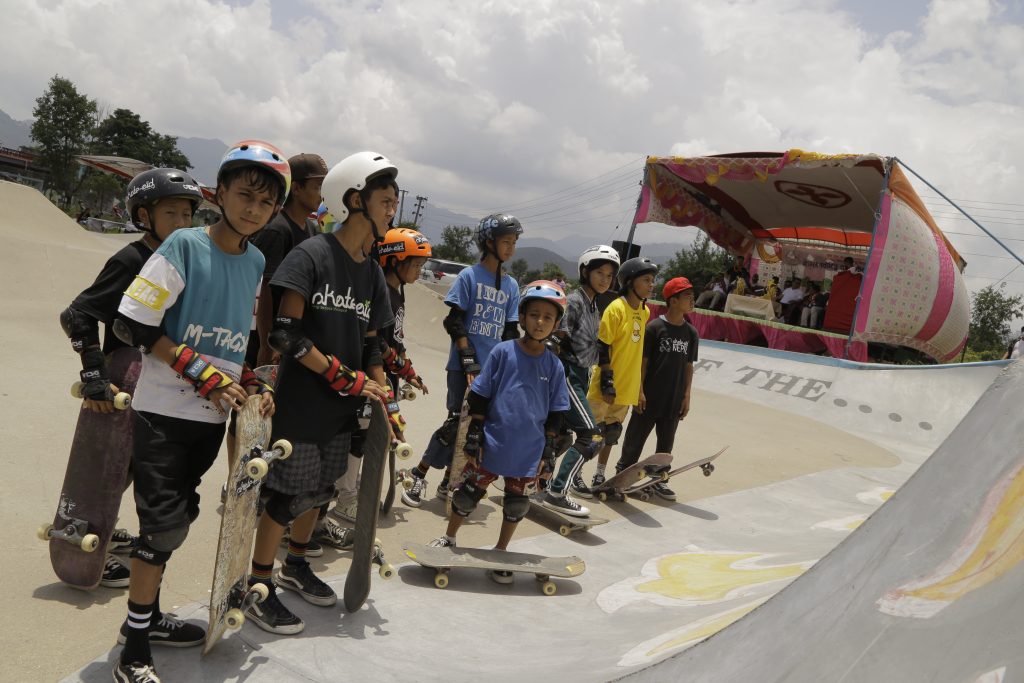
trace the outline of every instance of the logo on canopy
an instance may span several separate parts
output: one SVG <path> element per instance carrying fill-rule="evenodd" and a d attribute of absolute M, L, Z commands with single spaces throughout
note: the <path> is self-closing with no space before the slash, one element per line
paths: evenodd
<path fill-rule="evenodd" d="M 808 183 L 800 183 L 788 181 L 777 180 L 774 184 L 777 191 L 792 199 L 818 208 L 833 209 L 842 207 L 850 203 L 852 199 L 849 195 L 837 189 Z"/>

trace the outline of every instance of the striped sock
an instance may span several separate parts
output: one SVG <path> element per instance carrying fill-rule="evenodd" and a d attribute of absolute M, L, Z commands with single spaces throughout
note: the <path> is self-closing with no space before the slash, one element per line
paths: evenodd
<path fill-rule="evenodd" d="M 252 563 L 252 568 L 249 581 L 250 585 L 257 583 L 262 583 L 268 586 L 272 586 L 272 577 L 273 563 L 267 564 L 260 564 L 254 560 Z"/>
<path fill-rule="evenodd" d="M 153 614 L 153 604 L 142 605 L 129 600 L 127 621 L 126 640 L 121 656 L 121 661 L 127 664 L 138 662 L 148 664 L 152 662 L 148 636 L 148 632 Z"/>
<path fill-rule="evenodd" d="M 309 542 L 300 543 L 290 539 L 288 549 L 288 553 L 285 562 L 290 565 L 300 565 L 306 562 L 306 550 Z"/>

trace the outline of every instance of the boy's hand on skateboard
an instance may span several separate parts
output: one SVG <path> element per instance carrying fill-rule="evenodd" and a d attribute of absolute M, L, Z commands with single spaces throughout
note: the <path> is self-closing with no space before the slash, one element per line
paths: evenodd
<path fill-rule="evenodd" d="M 421 377 L 418 375 L 408 380 L 409 384 L 421 391 L 425 395 L 430 394 L 426 384 L 423 381 Z"/>
<path fill-rule="evenodd" d="M 481 368 L 474 351 L 470 345 L 463 348 L 459 348 L 459 354 L 461 367 L 466 376 L 467 384 L 471 385 L 476 376 L 480 373 Z"/>
<path fill-rule="evenodd" d="M 83 386 L 83 407 L 88 410 L 99 413 L 108 414 L 115 412 L 113 401 L 113 397 L 119 393 L 119 389 L 115 385 L 105 382 L 102 391 L 89 391 L 89 385 Z"/>
<path fill-rule="evenodd" d="M 473 462 L 477 462 L 482 452 L 483 440 L 483 419 L 472 418 L 467 428 L 466 438 L 463 450 L 466 456 Z"/>
<path fill-rule="evenodd" d="M 239 411 L 246 403 L 248 396 L 245 391 L 239 384 L 233 382 L 230 384 L 214 389 L 207 394 L 206 398 L 216 407 L 221 414 L 226 414 L 227 410 L 232 410 Z"/>
<path fill-rule="evenodd" d="M 262 417 L 269 418 L 273 416 L 276 410 L 276 404 L 274 400 L 274 394 L 271 390 L 260 394 L 261 401 L 260 404 L 260 413 Z"/>

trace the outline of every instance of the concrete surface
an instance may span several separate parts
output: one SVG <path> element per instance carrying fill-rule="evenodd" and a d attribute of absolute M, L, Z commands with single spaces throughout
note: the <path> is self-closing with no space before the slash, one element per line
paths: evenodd
<path fill-rule="evenodd" d="M 527 577 L 506 588 L 470 571 L 455 574 L 447 591 L 433 589 L 430 572 L 409 562 L 390 583 L 375 579 L 369 604 L 355 615 L 311 606 L 286 593 L 284 598 L 307 622 L 307 631 L 296 637 L 272 637 L 248 624 L 203 659 L 197 650 L 155 650 L 157 668 L 165 681 L 375 679 L 520 680 L 524 677 L 556 677 L 560 680 L 610 680 L 658 663 L 674 667 L 677 654 L 734 621 L 745 625 L 776 602 L 741 618 L 813 566 L 895 492 L 946 439 L 1004 367 L 1002 363 L 920 369 L 873 366 L 705 342 L 690 417 L 680 426 L 675 457 L 689 461 L 729 445 L 713 477 L 683 476 L 672 485 L 681 494 L 677 503 L 586 504 L 613 520 L 590 533 L 562 539 L 551 527 L 528 520 L 519 527 L 514 550 L 582 556 L 589 569 L 577 580 L 560 580 L 558 596 L 544 597 Z M 0 565 L 13 599 L 16 624 L 0 631 L 4 659 L 0 680 L 109 680 L 117 629 L 125 614 L 125 590 L 76 591 L 57 582 L 34 529 L 53 515 L 79 405 L 66 394 L 80 367 L 57 323 L 57 314 L 93 279 L 106 257 L 132 237 L 87 233 L 31 189 L 0 182 L 0 281 L 3 287 L 0 347 L 6 352 L 0 394 L 5 476 L 0 482 L 0 506 L 7 521 L 0 537 L 12 551 Z M 448 346 L 439 321 L 446 312 L 436 293 L 416 284 L 407 288 L 410 353 L 433 393 L 403 405 L 410 443 L 421 449 L 444 415 L 444 360 Z M 204 624 L 217 535 L 217 493 L 227 465 L 217 462 L 201 486 L 204 508 L 184 547 L 172 559 L 161 595 L 164 608 Z M 400 542 L 435 538 L 445 527 L 439 500 L 414 510 L 397 504 L 393 516 L 382 521 L 381 537 L 390 561 L 400 565 Z M 494 492 L 459 534 L 460 545 L 493 544 L 501 514 Z M 348 553 L 328 552 L 312 564 L 340 589 L 348 563 Z M 965 509 L 955 477 L 931 493 L 934 502 Z M 771 622 L 759 637 L 770 640 L 800 624 L 800 619 Z M 661 680 L 687 680 L 686 669 L 653 669 L 643 674 Z M 130 495 L 122 504 L 122 524 L 135 526 Z M 818 635 L 830 647 L 845 634 L 840 627 Z M 928 548 L 932 527 L 922 527 L 915 541 Z M 798 593 L 802 578 L 779 598 Z M 57 645 L 42 657 L 37 644 Z"/>

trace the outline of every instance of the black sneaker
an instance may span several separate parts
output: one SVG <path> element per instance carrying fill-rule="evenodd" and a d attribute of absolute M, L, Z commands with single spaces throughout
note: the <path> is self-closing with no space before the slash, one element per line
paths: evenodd
<path fill-rule="evenodd" d="M 160 683 L 161 679 L 157 676 L 152 664 L 144 664 L 139 662 L 135 662 L 128 664 L 121 663 L 119 659 L 113 670 L 113 680 L 119 683 Z"/>
<path fill-rule="evenodd" d="M 322 545 L 313 538 L 311 538 L 307 544 L 305 554 L 306 557 L 321 557 L 324 551 Z M 282 538 L 281 546 L 287 548 L 290 542 L 290 527 L 287 526 L 285 534 Z M 314 538 L 316 535 L 316 531 L 314 531 Z"/>
<path fill-rule="evenodd" d="M 340 550 L 351 550 L 354 544 L 354 530 L 350 528 L 346 528 L 342 527 L 332 520 L 328 518 L 324 518 L 318 525 L 313 534 L 313 539 L 324 545 L 328 545 Z M 307 546 L 307 555 L 309 555 L 308 550 Z"/>
<path fill-rule="evenodd" d="M 663 482 L 659 482 L 651 487 L 653 493 L 665 500 L 672 501 L 676 501 L 676 493 Z"/>
<path fill-rule="evenodd" d="M 324 582 L 316 576 L 308 563 L 304 562 L 296 565 L 285 563 L 275 576 L 275 583 L 281 587 L 298 592 L 303 599 L 312 604 L 320 606 L 331 606 L 337 603 L 337 597 L 334 591 Z"/>
<path fill-rule="evenodd" d="M 436 490 L 436 494 L 438 498 L 442 499 L 446 499 L 450 497 L 449 478 L 444 478 L 439 484 Z"/>
<path fill-rule="evenodd" d="M 431 541 L 427 546 L 433 547 L 452 548 L 456 547 L 455 539 L 450 539 L 446 536 L 442 536 L 438 538 Z"/>
<path fill-rule="evenodd" d="M 499 570 L 488 570 L 487 574 L 494 582 L 501 584 L 512 584 L 514 581 L 514 576 L 511 571 Z"/>
<path fill-rule="evenodd" d="M 580 474 L 578 472 L 571 482 L 569 488 L 569 492 L 576 497 L 589 499 L 593 497 L 593 495 Z"/>
<path fill-rule="evenodd" d="M 425 477 L 418 476 L 417 471 L 413 471 L 409 473 L 412 478 L 413 483 L 409 490 L 402 489 L 401 498 L 403 502 L 410 507 L 416 508 L 420 507 L 422 500 L 422 496 L 426 488 L 427 481 Z"/>
<path fill-rule="evenodd" d="M 121 588 L 128 587 L 130 583 L 130 568 L 115 556 L 107 554 L 100 585 L 111 588 Z"/>
<path fill-rule="evenodd" d="M 590 510 L 586 507 L 581 505 L 567 495 L 557 496 L 548 491 L 541 499 L 541 503 L 545 507 L 567 515 L 578 517 L 588 517 Z"/>
<path fill-rule="evenodd" d="M 108 552 L 120 555 L 130 555 L 138 544 L 138 537 L 131 534 L 127 529 L 121 528 L 117 528 L 113 532 L 107 548 Z"/>
<path fill-rule="evenodd" d="M 267 598 L 261 603 L 254 603 L 246 612 L 246 617 L 260 628 L 268 632 L 281 635 L 291 635 L 299 633 L 304 630 L 304 622 L 287 608 L 280 600 L 274 588 L 270 587 L 271 589 Z"/>
<path fill-rule="evenodd" d="M 590 490 L 592 492 L 603 484 L 607 480 L 603 474 L 595 474 L 592 479 Z"/>
<path fill-rule="evenodd" d="M 148 633 L 150 645 L 157 645 L 182 648 L 197 646 L 203 643 L 206 635 L 205 631 L 202 627 L 182 621 L 171 614 L 161 614 L 159 620 L 151 624 Z M 117 638 L 119 644 L 125 644 L 128 627 L 128 623 L 123 622 Z"/>

